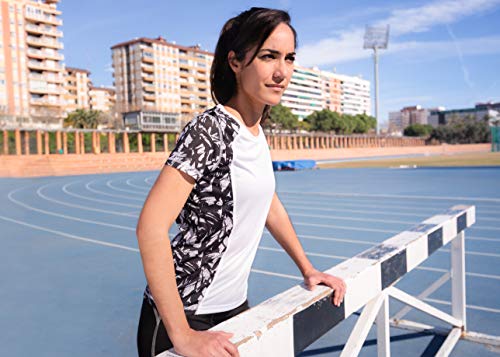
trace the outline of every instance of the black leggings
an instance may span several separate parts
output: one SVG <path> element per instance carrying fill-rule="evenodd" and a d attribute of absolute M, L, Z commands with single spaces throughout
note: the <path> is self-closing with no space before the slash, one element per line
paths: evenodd
<path fill-rule="evenodd" d="M 137 340 L 138 353 L 139 357 L 152 357 L 173 347 L 172 343 L 161 320 L 161 318 L 156 308 L 151 305 L 145 298 L 142 305 L 138 329 Z M 189 325 L 192 329 L 200 331 L 208 329 L 230 318 L 235 316 L 249 308 L 247 300 L 244 303 L 236 308 L 229 311 L 211 314 L 197 315 L 190 311 L 186 311 L 186 317 Z"/>

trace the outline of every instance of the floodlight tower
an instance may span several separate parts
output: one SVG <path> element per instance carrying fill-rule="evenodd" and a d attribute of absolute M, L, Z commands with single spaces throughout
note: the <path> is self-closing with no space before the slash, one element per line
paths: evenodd
<path fill-rule="evenodd" d="M 374 49 L 374 60 L 375 82 L 375 116 L 377 125 L 376 126 L 376 134 L 378 135 L 380 130 L 379 121 L 378 109 L 379 105 L 378 100 L 379 95 L 378 86 L 378 49 L 387 49 L 389 36 L 389 25 L 384 26 L 366 26 L 365 34 L 364 39 L 364 49 Z"/>

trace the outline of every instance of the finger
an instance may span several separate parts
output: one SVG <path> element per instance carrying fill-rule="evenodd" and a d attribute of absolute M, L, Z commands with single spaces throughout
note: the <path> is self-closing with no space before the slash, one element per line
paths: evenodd
<path fill-rule="evenodd" d="M 213 331 L 215 332 L 219 335 L 222 335 L 223 338 L 228 339 L 232 338 L 234 334 L 232 333 L 227 332 L 223 331 Z"/>
<path fill-rule="evenodd" d="M 334 296 L 335 304 L 337 307 L 340 305 L 340 302 L 339 289 L 336 289 L 334 292 Z"/>
<path fill-rule="evenodd" d="M 225 347 L 221 345 L 218 349 L 215 355 L 217 356 L 224 357 L 231 357 L 231 354 L 223 348 Z"/>
<path fill-rule="evenodd" d="M 223 341 L 223 346 L 228 353 L 233 357 L 238 357 L 239 355 L 238 350 L 234 344 L 227 340 Z"/>

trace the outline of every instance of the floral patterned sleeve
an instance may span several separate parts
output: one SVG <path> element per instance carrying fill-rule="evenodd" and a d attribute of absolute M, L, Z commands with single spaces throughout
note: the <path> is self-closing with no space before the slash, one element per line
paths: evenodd
<path fill-rule="evenodd" d="M 202 115 L 193 119 L 183 130 L 174 149 L 165 163 L 187 174 L 197 181 L 207 172 L 214 170 L 218 165 L 220 153 L 220 145 L 221 135 L 220 130 L 215 118 L 209 115 Z"/>

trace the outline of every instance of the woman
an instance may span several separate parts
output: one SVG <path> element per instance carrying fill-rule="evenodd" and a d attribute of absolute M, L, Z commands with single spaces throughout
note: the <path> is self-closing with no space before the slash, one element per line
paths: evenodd
<path fill-rule="evenodd" d="M 212 96 L 217 106 L 199 115 L 186 126 L 145 202 L 137 227 L 137 235 L 148 286 L 145 291 L 138 332 L 139 356 L 153 356 L 174 346 L 177 352 L 186 356 L 238 356 L 237 348 L 229 341 L 231 334 L 205 330 L 247 309 L 247 279 L 265 225 L 298 266 L 304 277 L 305 284 L 311 289 L 321 282 L 334 289 L 334 304 L 339 305 L 345 292 L 345 285 L 342 280 L 317 271 L 307 259 L 284 208 L 275 192 L 275 184 L 269 148 L 260 125 L 267 115 L 271 106 L 279 103 L 292 75 L 296 44 L 296 35 L 287 13 L 279 10 L 253 8 L 231 19 L 224 25 L 217 44 L 211 71 L 211 84 Z M 170 244 L 167 233 L 177 216 L 179 231 Z"/>

